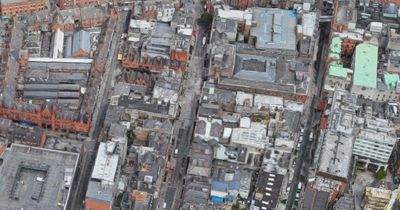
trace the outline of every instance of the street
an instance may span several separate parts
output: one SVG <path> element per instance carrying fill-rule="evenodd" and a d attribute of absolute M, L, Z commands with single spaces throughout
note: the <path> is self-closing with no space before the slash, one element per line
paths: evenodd
<path fill-rule="evenodd" d="M 297 188 L 299 181 L 305 181 L 300 179 L 300 177 L 304 177 L 305 180 L 307 180 L 307 174 L 309 170 L 310 164 L 313 159 L 313 147 L 316 141 L 314 140 L 310 142 L 310 133 L 315 131 L 314 122 L 320 119 L 316 119 L 317 112 L 314 108 L 314 100 L 318 101 L 321 93 L 323 82 L 324 75 L 325 61 L 326 50 L 328 42 L 330 28 L 327 23 L 322 23 L 325 24 L 320 27 L 319 45 L 317 54 L 317 58 L 315 62 L 315 67 L 309 89 L 308 96 L 305 106 L 304 117 L 306 117 L 306 121 L 304 127 L 303 140 L 301 144 L 295 168 L 295 170 L 288 197 L 285 210 L 291 210 L 295 199 Z"/>
<path fill-rule="evenodd" d="M 116 21 L 110 19 L 113 30 L 112 38 L 108 44 L 109 48 L 107 59 L 105 66 L 105 71 L 102 78 L 99 92 L 98 93 L 92 121 L 91 128 L 87 142 L 85 142 L 85 147 L 87 150 L 81 158 L 80 166 L 78 172 L 78 177 L 75 181 L 75 192 L 71 192 L 72 199 L 71 205 L 69 209 L 74 210 L 81 209 L 85 196 L 95 159 L 97 150 L 98 142 L 102 139 L 99 139 L 103 126 L 106 113 L 108 106 L 109 92 L 112 80 L 114 75 L 114 71 L 117 67 L 118 63 L 116 57 L 117 45 L 122 33 L 124 24 L 127 17 L 127 12 L 122 12 Z"/>

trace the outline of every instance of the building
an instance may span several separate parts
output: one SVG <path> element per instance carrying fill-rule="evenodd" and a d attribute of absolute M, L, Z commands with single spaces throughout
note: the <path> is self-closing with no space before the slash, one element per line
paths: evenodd
<path fill-rule="evenodd" d="M 366 187 L 364 197 L 364 203 L 365 201 L 364 209 L 369 209 L 373 210 L 384 209 L 388 205 L 392 195 L 392 191 L 385 189 L 370 187 Z"/>
<path fill-rule="evenodd" d="M 194 136 L 202 139 L 206 141 L 214 140 L 214 141 L 218 142 L 222 132 L 222 120 L 218 119 L 208 119 L 204 117 L 199 117 L 197 122 L 196 125 L 195 132 Z"/>
<path fill-rule="evenodd" d="M 355 208 L 354 199 L 353 195 L 349 194 L 346 194 L 341 197 L 337 201 L 334 205 L 333 208 L 333 210 L 344 210 L 353 209 Z"/>
<path fill-rule="evenodd" d="M 358 156 L 358 161 L 364 162 L 367 166 L 371 163 L 378 166 L 382 166 L 387 167 L 388 162 L 395 144 L 397 140 L 395 137 L 387 133 L 368 130 L 363 130 L 356 136 L 353 149 L 353 155 Z M 376 168 L 379 169 L 379 167 Z"/>
<path fill-rule="evenodd" d="M 327 131 L 329 132 L 321 132 L 320 137 L 323 143 L 319 162 L 318 167 L 317 175 L 323 177 L 342 182 L 347 182 L 351 172 L 352 162 L 352 154 L 353 140 L 353 136 L 340 133 L 339 134 Z"/>
<path fill-rule="evenodd" d="M 296 24 L 297 26 L 296 11 L 278 9 L 274 8 L 252 8 L 253 12 L 253 20 L 257 23 L 256 27 L 252 27 L 250 33 L 250 42 L 255 43 L 255 48 L 259 50 L 281 50 L 296 51 Z"/>
<path fill-rule="evenodd" d="M 278 204 L 282 186 L 284 181 L 284 176 L 279 174 L 271 173 L 262 171 L 258 176 L 257 180 L 255 184 L 254 204 L 252 204 L 252 207 L 258 207 L 258 209 L 274 209 L 276 208 Z"/>
<path fill-rule="evenodd" d="M 34 209 L 36 210 L 51 209 L 57 210 L 68 209 L 68 202 L 70 198 L 71 189 L 75 186 L 73 182 L 76 170 L 78 164 L 79 154 L 27 146 L 16 144 L 12 144 L 4 153 L 1 157 L 3 163 L 0 167 L 0 209 Z"/>
<path fill-rule="evenodd" d="M 100 5 L 104 5 L 110 3 L 114 2 L 113 1 L 107 0 L 58 0 L 59 7 L 62 9 L 70 9 L 76 7 L 86 7 Z"/>
<path fill-rule="evenodd" d="M 85 198 L 85 210 L 111 210 L 114 200 L 115 194 L 117 187 L 118 174 L 119 162 L 119 155 L 115 153 L 116 146 L 116 142 L 110 142 L 104 143 L 100 143 L 92 174 L 89 183 Z"/>
<path fill-rule="evenodd" d="M 330 194 L 329 192 L 323 191 L 318 190 L 311 187 L 307 187 L 305 190 L 303 200 L 302 205 L 300 209 L 305 210 L 323 210 L 327 209 L 328 205 L 328 201 Z"/>
<path fill-rule="evenodd" d="M 2 17 L 3 16 L 10 16 L 20 14 L 29 14 L 47 9 L 48 9 L 48 2 L 45 0 L 2 0 L 1 3 L 0 9 Z"/>
<path fill-rule="evenodd" d="M 361 44 L 357 45 L 355 53 L 354 64 L 354 73 L 352 83 L 351 92 L 356 94 L 361 95 L 365 98 L 370 99 L 375 99 L 375 97 L 377 86 L 377 77 L 378 55 L 378 47 L 374 45 L 366 43 Z"/>
<path fill-rule="evenodd" d="M 90 33 L 87 31 L 84 30 L 74 31 L 73 38 L 72 53 L 71 53 L 73 57 L 89 57 L 89 52 L 90 54 L 91 48 Z"/>

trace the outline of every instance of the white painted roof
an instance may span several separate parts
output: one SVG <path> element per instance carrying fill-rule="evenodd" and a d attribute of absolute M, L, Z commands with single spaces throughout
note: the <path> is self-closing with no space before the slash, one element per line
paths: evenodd
<path fill-rule="evenodd" d="M 88 59 L 78 58 L 80 59 L 74 58 L 52 58 L 38 57 L 34 57 L 27 60 L 30 62 L 36 62 L 53 63 L 92 63 L 93 60 L 92 59 Z"/>
<path fill-rule="evenodd" d="M 106 143 L 101 142 L 99 146 L 98 152 L 93 170 L 92 175 L 92 179 L 96 179 L 100 180 L 103 184 L 114 185 L 115 177 L 118 164 L 118 162 L 119 156 L 115 154 L 110 154 L 107 148 L 107 143 Z"/>

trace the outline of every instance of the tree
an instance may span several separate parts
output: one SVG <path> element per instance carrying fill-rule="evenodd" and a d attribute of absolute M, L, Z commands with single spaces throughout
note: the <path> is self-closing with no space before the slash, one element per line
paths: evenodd
<path fill-rule="evenodd" d="M 132 130 L 128 130 L 127 133 L 128 145 L 132 145 L 132 144 L 136 138 L 136 137 L 133 131 Z"/>
<path fill-rule="evenodd" d="M 204 12 L 201 16 L 201 22 L 207 25 L 211 24 L 212 22 L 212 17 L 208 12 Z"/>
<path fill-rule="evenodd" d="M 378 170 L 378 172 L 376 172 L 375 177 L 376 179 L 381 180 L 385 178 L 386 176 L 386 171 L 381 168 L 381 169 Z"/>

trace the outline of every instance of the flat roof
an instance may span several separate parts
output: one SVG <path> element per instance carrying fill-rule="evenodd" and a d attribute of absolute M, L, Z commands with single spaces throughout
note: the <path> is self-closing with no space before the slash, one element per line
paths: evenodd
<path fill-rule="evenodd" d="M 50 209 L 63 209 L 69 198 L 69 188 L 68 183 L 73 186 L 72 182 L 79 158 L 79 154 L 75 153 L 53 150 L 26 146 L 17 144 L 13 144 L 10 148 L 5 151 L 4 156 L 4 161 L 0 169 L 0 209 L 33 209 L 37 210 Z"/>
<path fill-rule="evenodd" d="M 322 141 L 323 143 L 321 151 L 320 159 L 318 164 L 319 166 L 318 171 L 332 176 L 347 180 L 350 172 L 352 160 L 353 136 L 347 136 L 329 131 L 321 133 Z"/>
<path fill-rule="evenodd" d="M 330 51 L 334 53 L 340 54 L 341 52 L 342 43 L 342 39 L 340 37 L 336 36 L 332 38 L 330 46 Z"/>
<path fill-rule="evenodd" d="M 374 45 L 366 43 L 362 43 L 357 45 L 355 53 L 355 69 L 353 79 L 353 85 L 371 88 L 377 88 L 377 76 L 378 54 L 378 47 Z"/>
<path fill-rule="evenodd" d="M 55 58 L 37 57 L 32 57 L 27 59 L 29 60 L 27 61 L 31 62 L 35 62 L 52 63 L 92 63 L 93 59 L 83 58 Z"/>
<path fill-rule="evenodd" d="M 349 69 L 343 67 L 342 65 L 332 63 L 330 64 L 329 65 L 329 75 L 339 77 L 346 78 L 347 76 L 348 71 Z"/>
<path fill-rule="evenodd" d="M 389 90 L 395 90 L 398 82 L 399 82 L 400 78 L 398 74 L 385 74 L 384 77 L 384 82 L 386 86 Z"/>
<path fill-rule="evenodd" d="M 92 179 L 101 180 L 99 181 L 106 182 L 103 184 L 109 184 L 113 185 L 116 174 L 118 163 L 119 156 L 118 155 L 113 153 L 116 147 L 115 142 L 106 142 L 108 143 L 101 142 L 98 151 L 95 163 L 92 174 Z"/>
<path fill-rule="evenodd" d="M 291 50 L 296 50 L 296 28 L 297 24 L 296 11 L 292 10 L 285 10 L 274 8 L 252 8 L 253 12 L 253 20 L 257 23 L 257 27 L 252 27 L 250 32 L 251 36 L 256 37 L 255 46 L 256 49 L 264 50 L 268 49 Z"/>

